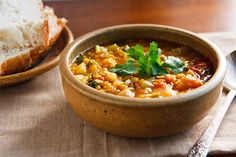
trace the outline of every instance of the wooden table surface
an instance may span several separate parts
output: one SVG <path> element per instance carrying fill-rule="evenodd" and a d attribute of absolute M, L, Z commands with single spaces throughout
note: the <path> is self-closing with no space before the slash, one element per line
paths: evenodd
<path fill-rule="evenodd" d="M 63 1 L 47 1 L 46 4 L 53 7 L 59 17 L 64 17 L 69 20 L 68 24 L 76 37 L 93 30 L 104 27 L 114 25 L 132 23 L 149 23 L 169 25 L 187 29 L 196 32 L 204 32 L 227 31 L 236 31 L 236 0 L 75 0 L 73 1 L 65 0 Z"/>
<path fill-rule="evenodd" d="M 75 37 L 77 37 L 93 30 L 104 27 L 121 24 L 136 23 L 148 23 L 170 25 L 190 30 L 196 32 L 205 32 L 228 31 L 236 31 L 236 0 L 72 0 L 74 1 L 66 0 L 63 1 L 47 1 L 44 3 L 52 7 L 53 7 L 56 13 L 60 17 L 65 17 L 69 21 L 68 24 L 72 31 Z M 226 157 L 231 157 L 236 156 L 236 155 L 229 155 Z"/>

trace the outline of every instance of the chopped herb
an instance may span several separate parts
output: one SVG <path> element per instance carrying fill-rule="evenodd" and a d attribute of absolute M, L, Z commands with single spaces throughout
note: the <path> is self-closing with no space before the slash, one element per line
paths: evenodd
<path fill-rule="evenodd" d="M 139 73 L 139 75 L 143 77 L 150 76 L 160 75 L 164 75 L 168 74 L 168 70 L 175 74 L 183 71 L 185 67 L 184 63 L 178 58 L 173 56 L 169 56 L 163 61 L 162 62 L 160 57 L 161 53 L 161 49 L 159 47 L 158 49 L 158 44 L 153 41 L 153 42 L 150 43 L 150 46 L 148 51 L 145 56 L 143 47 L 139 44 L 127 50 L 127 52 L 126 52 L 131 59 L 129 60 L 124 64 L 120 64 L 116 65 L 117 66 L 109 71 L 114 72 L 122 76 Z"/>
<path fill-rule="evenodd" d="M 82 55 L 78 55 L 80 56 L 76 57 L 75 62 L 73 62 L 79 64 L 83 62 L 84 56 Z"/>
<path fill-rule="evenodd" d="M 152 71 L 152 76 L 160 75 L 164 75 L 168 74 L 168 71 L 166 67 L 161 66 L 157 66 L 157 64 L 156 64 L 151 67 Z"/>
<path fill-rule="evenodd" d="M 144 56 L 144 52 L 143 47 L 139 44 L 136 45 L 136 46 L 127 50 L 127 52 L 128 56 L 136 60 L 139 60 L 139 58 L 143 58 Z"/>
<path fill-rule="evenodd" d="M 179 73 L 183 71 L 185 67 L 185 64 L 178 58 L 173 56 L 169 56 L 165 59 L 165 63 L 164 64 L 171 69 L 171 71 L 175 74 Z"/>
<path fill-rule="evenodd" d="M 111 72 L 113 72 L 118 74 L 119 75 L 124 76 L 137 73 L 138 71 L 138 67 L 136 63 L 132 60 L 128 60 L 126 63 L 122 64 L 117 64 L 115 68 L 111 69 L 108 70 Z"/>
<path fill-rule="evenodd" d="M 92 80 L 91 79 L 88 83 L 89 86 L 95 88 L 99 85 L 98 84 L 96 81 Z"/>
<path fill-rule="evenodd" d="M 143 62 L 141 63 L 146 65 L 146 68 L 144 69 L 142 69 L 142 73 L 146 74 L 144 75 L 140 75 L 144 77 L 144 76 L 163 75 L 168 73 L 166 69 L 163 67 L 163 63 L 160 58 L 161 51 L 160 47 L 159 49 L 157 43 L 153 42 L 151 42 L 150 45 L 148 52 L 145 57 L 145 61 L 141 61 Z"/>
<path fill-rule="evenodd" d="M 154 42 L 154 41 L 151 43 L 150 44 L 149 51 L 147 55 L 150 59 L 152 63 L 158 63 L 159 66 L 162 66 L 163 63 L 160 58 L 161 51 L 160 47 L 159 49 L 157 43 Z"/>

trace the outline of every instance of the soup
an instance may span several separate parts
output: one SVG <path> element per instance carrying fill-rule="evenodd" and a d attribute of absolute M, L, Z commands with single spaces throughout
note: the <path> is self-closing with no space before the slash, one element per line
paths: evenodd
<path fill-rule="evenodd" d="M 189 47 L 170 42 L 164 41 L 134 40 L 128 40 L 120 42 L 108 44 L 101 46 L 97 45 L 93 48 L 82 53 L 78 51 L 78 55 L 73 61 L 70 68 L 75 77 L 82 82 L 87 85 L 98 90 L 99 91 L 120 96 L 140 98 L 156 98 L 174 96 L 188 92 L 205 84 L 210 79 L 213 74 L 213 70 L 212 65 L 208 58 L 202 55 Z"/>

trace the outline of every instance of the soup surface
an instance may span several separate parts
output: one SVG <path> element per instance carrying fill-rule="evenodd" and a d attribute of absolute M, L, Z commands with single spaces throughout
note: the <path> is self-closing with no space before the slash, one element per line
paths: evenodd
<path fill-rule="evenodd" d="M 208 58 L 195 51 L 189 47 L 169 42 L 163 41 L 135 40 L 129 40 L 110 44 L 106 44 L 102 46 L 97 45 L 93 48 L 82 53 L 80 51 L 71 65 L 71 70 L 77 79 L 91 87 L 103 92 L 121 96 L 141 98 L 155 98 L 179 95 L 180 94 L 185 93 L 201 86 L 209 80 L 213 73 L 212 65 Z"/>

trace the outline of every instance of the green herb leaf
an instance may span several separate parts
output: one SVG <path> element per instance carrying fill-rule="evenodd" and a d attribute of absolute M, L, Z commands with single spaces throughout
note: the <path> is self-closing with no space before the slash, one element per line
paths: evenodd
<path fill-rule="evenodd" d="M 125 64 L 117 64 L 115 68 L 111 69 L 108 70 L 111 72 L 113 72 L 118 74 L 119 75 L 124 76 L 137 73 L 139 68 L 138 67 L 136 63 L 132 60 L 128 60 Z"/>
<path fill-rule="evenodd" d="M 146 62 L 147 66 L 147 72 L 148 76 L 157 75 L 163 75 L 168 73 L 166 69 L 162 67 L 163 63 L 160 58 L 161 50 L 162 49 L 158 48 L 158 44 L 153 41 L 153 42 L 150 43 L 150 46 L 148 52 L 146 56 L 147 60 Z"/>
<path fill-rule="evenodd" d="M 144 57 L 144 52 L 143 47 L 139 44 L 136 45 L 136 46 L 127 50 L 127 52 L 128 56 L 136 60 L 139 60 L 140 56 L 141 58 Z"/>
<path fill-rule="evenodd" d="M 185 67 L 185 64 L 178 58 L 173 56 L 169 56 L 167 57 L 166 58 L 164 64 L 166 66 L 171 69 L 171 71 L 175 74 L 179 73 L 183 71 Z"/>
<path fill-rule="evenodd" d="M 150 43 L 150 45 L 149 50 L 147 54 L 147 58 L 148 57 L 150 62 L 152 63 L 150 64 L 154 64 L 155 62 L 159 64 L 157 65 L 161 66 L 163 63 L 160 58 L 161 50 L 162 49 L 158 48 L 158 44 L 153 41 Z"/>
<path fill-rule="evenodd" d="M 146 57 L 144 56 L 142 57 L 140 57 L 138 61 L 139 67 L 139 75 L 143 77 L 146 75 L 148 75 L 148 74 L 147 70 L 148 72 L 147 68 L 148 70 L 148 65 L 146 59 Z"/>
<path fill-rule="evenodd" d="M 88 83 L 89 86 L 95 88 L 99 85 L 98 84 L 96 81 L 92 80 L 91 79 Z"/>
<path fill-rule="evenodd" d="M 155 75 L 153 76 L 158 75 L 164 75 L 168 74 L 168 72 L 167 68 L 166 68 L 162 66 L 157 65 L 159 64 L 156 64 L 152 65 L 151 69 L 152 67 L 152 75 Z"/>
<path fill-rule="evenodd" d="M 160 57 L 161 53 L 161 49 L 159 48 L 157 43 L 153 41 L 153 42 L 150 43 L 150 46 L 148 51 L 145 56 L 143 47 L 139 44 L 138 44 L 134 47 L 130 48 L 127 52 L 128 56 L 134 60 L 128 60 L 125 64 L 119 65 L 119 64 L 114 68 L 109 71 L 114 72 L 122 76 L 138 73 L 141 77 L 145 77 L 159 75 L 166 75 L 170 71 L 175 74 L 183 71 L 185 67 L 184 63 L 178 58 L 173 56 L 170 56 L 166 57 L 165 61 L 163 62 Z"/>
<path fill-rule="evenodd" d="M 84 56 L 83 55 L 79 55 L 78 58 L 77 56 L 74 63 L 81 64 L 83 62 Z"/>

